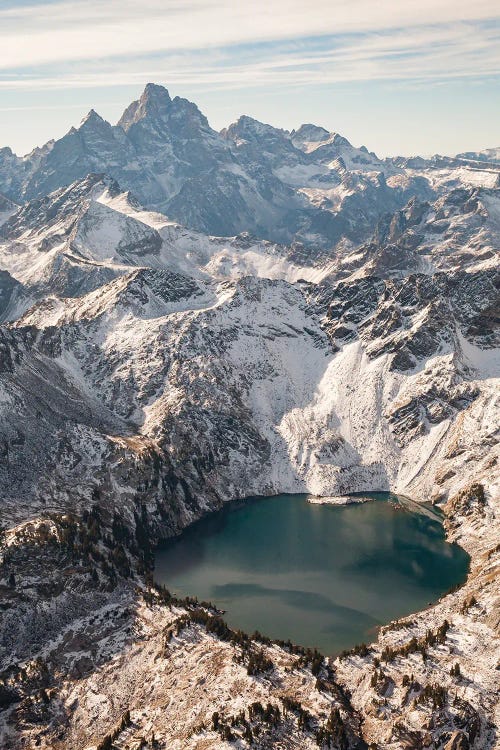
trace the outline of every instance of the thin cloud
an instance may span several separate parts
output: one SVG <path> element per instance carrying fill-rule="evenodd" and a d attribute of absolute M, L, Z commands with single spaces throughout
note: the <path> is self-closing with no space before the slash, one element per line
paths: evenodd
<path fill-rule="evenodd" d="M 130 54 L 171 53 L 176 50 L 214 49 L 237 45 L 356 33 L 362 31 L 370 34 L 391 29 L 405 29 L 408 34 L 422 25 L 422 19 L 432 19 L 433 25 L 465 23 L 474 27 L 483 20 L 498 18 L 498 4 L 490 0 L 477 0 L 473 3 L 457 0 L 409 0 L 403 3 L 390 0 L 375 3 L 371 0 L 315 0 L 314 7 L 300 0 L 256 0 L 252 3 L 236 3 L 232 0 L 193 0 L 189 2 L 170 0 L 142 0 L 140 4 L 133 0 L 86 0 L 82 2 L 57 2 L 8 8 L 0 12 L 0 70 L 15 70 L 25 67 L 82 61 L 103 60 Z"/>
<path fill-rule="evenodd" d="M 421 81 L 492 76 L 500 72 L 500 29 L 496 24 L 488 25 L 477 23 L 462 22 L 437 26 L 417 26 L 407 29 L 383 30 L 371 33 L 327 36 L 289 41 L 213 49 L 191 50 L 91 60 L 80 62 L 68 61 L 63 67 L 50 65 L 33 70 L 0 71 L 0 89 L 36 89 L 83 88 L 129 85 L 147 80 L 166 81 L 171 84 L 201 85 L 224 88 L 259 87 L 281 85 L 341 83 L 351 81 Z"/>

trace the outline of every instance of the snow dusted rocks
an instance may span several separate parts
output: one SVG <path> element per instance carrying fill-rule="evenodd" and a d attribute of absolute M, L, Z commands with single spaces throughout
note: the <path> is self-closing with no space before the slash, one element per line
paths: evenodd
<path fill-rule="evenodd" d="M 117 124 L 113 126 L 92 110 L 77 128 L 72 128 L 65 136 L 21 158 L 7 148 L 0 150 L 0 191 L 16 203 L 38 198 L 93 173 L 106 173 L 135 194 L 143 205 L 163 212 L 184 225 L 207 234 L 231 236 L 247 231 L 263 239 L 287 244 L 299 240 L 315 254 L 345 241 L 357 244 L 369 238 L 382 214 L 402 208 L 414 196 L 431 201 L 453 186 L 471 185 L 493 187 L 500 168 L 495 162 L 427 161 L 381 160 L 364 147 L 355 148 L 342 136 L 308 124 L 293 132 L 283 131 L 245 116 L 218 134 L 194 104 L 179 97 L 171 98 L 166 88 L 148 83 L 140 99 L 130 104 Z"/>
<path fill-rule="evenodd" d="M 9 217 L 13 213 L 14 213 L 17 207 L 15 203 L 7 198 L 7 197 L 0 193 L 0 225 L 4 223 Z"/>
<path fill-rule="evenodd" d="M 348 495 L 341 495 L 337 496 L 310 496 L 307 500 L 310 504 L 321 505 L 331 505 L 342 506 L 354 504 L 360 504 L 371 501 L 370 497 Z"/>
<path fill-rule="evenodd" d="M 0 503 L 3 529 L 1 541 L 0 728 L 4 747 L 94 748 L 104 741 L 124 750 L 140 743 L 172 748 L 250 746 L 302 748 L 322 746 L 398 748 L 493 748 L 499 720 L 496 703 L 499 622 L 498 289 L 499 191 L 491 180 L 495 159 L 383 160 L 312 124 L 291 133 L 243 117 L 219 135 L 194 105 L 151 84 L 114 127 L 93 112 L 64 138 L 20 159 L 7 148 L 0 151 L 0 342 Z M 176 600 L 146 583 L 154 543 L 237 497 L 284 492 L 307 492 L 323 501 L 375 490 L 390 490 L 441 506 L 448 533 L 471 554 L 471 572 L 465 587 L 411 618 L 387 626 L 373 647 L 361 647 L 330 664 L 314 654 L 227 632 L 211 608 Z"/>

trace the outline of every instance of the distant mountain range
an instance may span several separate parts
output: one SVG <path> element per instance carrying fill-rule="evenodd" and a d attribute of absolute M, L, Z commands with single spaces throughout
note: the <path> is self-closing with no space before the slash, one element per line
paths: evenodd
<path fill-rule="evenodd" d="M 72 128 L 63 138 L 48 143 L 22 158 L 15 156 L 9 148 L 0 149 L 0 191 L 16 202 L 32 200 L 93 173 L 104 173 L 116 179 L 123 189 L 130 190 L 145 207 L 164 212 L 172 219 L 204 233 L 226 236 L 249 232 L 260 238 L 282 243 L 301 242 L 309 246 L 330 248 L 343 239 L 356 243 L 368 236 L 383 213 L 400 208 L 414 195 L 427 200 L 437 197 L 443 184 L 454 178 L 449 171 L 458 164 L 457 160 L 379 159 L 365 148 L 356 149 L 342 136 L 313 125 L 304 125 L 292 132 L 281 130 L 244 116 L 220 133 L 213 130 L 195 104 L 178 97 L 172 99 L 165 88 L 149 83 L 139 100 L 130 105 L 114 127 L 91 110 L 78 128 Z M 483 168 L 491 155 L 484 153 L 471 156 Z M 432 170 L 433 179 L 426 179 L 425 173 Z"/>

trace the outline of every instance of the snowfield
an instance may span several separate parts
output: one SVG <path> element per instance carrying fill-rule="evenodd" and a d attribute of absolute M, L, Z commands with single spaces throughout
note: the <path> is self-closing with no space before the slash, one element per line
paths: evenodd
<path fill-rule="evenodd" d="M 217 134 L 195 106 L 151 84 L 114 127 L 92 112 L 79 128 L 24 161 L 3 149 L 0 155 L 0 289 L 0 607 L 0 735 L 2 748 L 88 749 L 277 747 L 294 748 L 489 750 L 499 746 L 500 556 L 498 253 L 500 232 L 500 192 L 495 151 L 446 157 L 385 160 L 311 124 L 289 133 L 244 117 Z M 447 535 L 468 550 L 472 564 L 466 584 L 415 615 L 382 628 L 375 640 L 333 660 L 294 646 L 229 631 L 209 604 L 175 600 L 150 581 L 153 545 L 234 499 L 277 493 L 308 492 L 311 503 L 352 503 L 348 493 L 390 490 L 413 502 L 432 501 L 443 514 Z M 76 158 L 69 166 L 63 157 L 69 150 Z"/>

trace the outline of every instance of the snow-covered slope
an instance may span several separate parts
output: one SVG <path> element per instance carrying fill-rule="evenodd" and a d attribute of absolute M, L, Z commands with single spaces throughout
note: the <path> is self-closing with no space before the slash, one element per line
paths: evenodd
<path fill-rule="evenodd" d="M 399 283 L 369 277 L 336 288 L 247 277 L 205 290 L 197 283 L 159 269 L 137 269 L 81 297 L 42 300 L 4 333 L 1 428 L 9 462 L 2 480 L 2 516 L 11 524 L 56 513 L 79 515 L 95 503 L 133 525 L 139 509 L 152 537 L 174 531 L 226 500 L 245 495 L 304 490 L 324 494 L 389 487 L 419 499 L 444 500 L 455 496 L 474 479 L 486 489 L 484 510 L 488 515 L 488 543 L 498 530 L 495 424 L 500 352 L 492 312 L 499 284 L 493 272 L 430 277 L 412 276 Z M 479 690 L 469 689 L 468 702 L 479 718 L 478 742 L 486 742 L 485 705 Z M 70 705 L 77 688 L 80 702 L 87 706 L 91 684 L 74 688 L 69 684 L 61 695 Z M 356 662 L 349 673 L 342 664 L 342 674 L 364 713 L 367 709 L 353 682 L 359 669 Z M 112 679 L 123 656 L 105 668 L 103 691 L 113 696 Z M 489 626 L 482 617 L 467 625 L 474 640 Z M 138 710 L 145 704 L 137 685 L 127 705 Z M 468 521 L 462 521 L 462 544 L 469 545 Z M 156 616 L 149 637 L 155 639 L 162 619 Z M 391 727 L 405 713 L 394 704 Z M 249 687 L 254 700 L 269 693 L 272 682 L 260 693 Z M 181 650 L 184 675 L 193 662 Z M 157 717 L 151 726 L 161 734 L 166 727 Z M 382 737 L 378 723 L 369 737 Z M 208 707 L 220 699 L 211 692 Z M 98 711 L 100 726 L 109 726 Z M 490 679 L 485 665 L 481 679 Z M 456 524 L 460 512 L 450 514 Z M 476 594 L 483 584 L 476 579 Z"/>
<path fill-rule="evenodd" d="M 378 275 L 384 277 L 403 277 L 414 271 L 429 274 L 439 271 L 477 270 L 497 267 L 500 241 L 500 189 L 461 187 L 452 190 L 433 203 L 424 202 L 414 198 L 400 211 L 386 214 L 380 221 L 370 241 L 353 249 L 349 247 L 343 252 L 339 249 L 327 274 L 336 278 L 357 277 L 367 275 Z"/>
<path fill-rule="evenodd" d="M 16 304 L 9 307 L 8 318 L 15 319 L 35 301 L 55 294 L 62 297 L 80 297 L 134 268 L 155 268 L 183 274 L 213 284 L 228 278 L 238 278 L 248 274 L 272 278 L 316 280 L 326 273 L 329 264 L 313 264 L 300 252 L 301 246 L 288 247 L 256 239 L 247 234 L 228 238 L 208 236 L 185 228 L 161 214 L 145 210 L 129 192 L 122 192 L 115 181 L 101 175 L 90 175 L 67 187 L 59 189 L 42 199 L 36 199 L 17 208 L 13 206 L 0 231 L 0 264 L 21 285 Z"/>
<path fill-rule="evenodd" d="M 495 164 L 500 164 L 500 147 L 495 148 L 491 148 L 478 151 L 473 151 L 465 152 L 458 154 L 456 158 L 461 159 L 472 161 L 480 161 L 491 162 Z"/>
<path fill-rule="evenodd" d="M 0 733 L 13 748 L 96 747 L 106 734 L 114 747 L 227 748 L 230 734 L 242 746 L 302 748 L 327 745 L 345 748 L 494 748 L 498 718 L 494 699 L 499 583 L 498 385 L 500 370 L 498 246 L 500 233 L 499 189 L 487 183 L 496 169 L 461 160 L 383 160 L 314 125 L 288 133 L 244 116 L 219 135 L 194 105 L 150 84 L 114 128 L 92 111 L 78 130 L 20 160 L 6 149 L 0 152 L 0 185 L 23 205 L 4 199 L 0 238 L 0 508 L 5 532 L 0 535 L 0 600 L 4 615 L 0 639 Z M 209 607 L 175 601 L 145 585 L 153 545 L 228 501 L 252 495 L 302 491 L 323 495 L 380 489 L 440 504 L 450 534 L 471 553 L 471 573 L 465 588 L 381 634 L 379 644 L 328 664 L 316 655 L 227 632 Z M 247 671 L 249 657 L 261 667 Z M 422 640 L 430 654 L 421 659 Z M 435 683 L 449 691 L 444 700 Z"/>
<path fill-rule="evenodd" d="M 413 195 L 430 201 L 454 184 L 494 185 L 500 168 L 492 162 L 458 160 L 380 159 L 363 147 L 355 148 L 344 137 L 313 125 L 304 125 L 294 132 L 283 131 L 245 116 L 218 134 L 194 104 L 179 97 L 171 98 L 166 88 L 148 83 L 140 99 L 130 104 L 116 126 L 109 124 L 92 109 L 77 128 L 72 128 L 65 136 L 21 158 L 7 148 L 0 149 L 0 190 L 17 203 L 35 199 L 93 173 L 108 173 L 150 209 L 161 210 L 177 222 L 205 234 L 230 236 L 246 232 L 268 241 L 288 244 L 297 240 L 312 248 L 330 249 L 343 240 L 358 243 L 369 236 L 383 213 L 401 208 Z"/>

